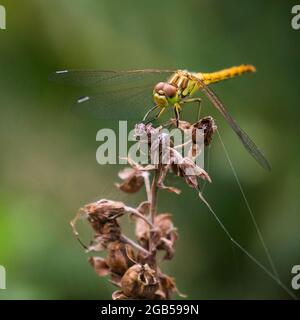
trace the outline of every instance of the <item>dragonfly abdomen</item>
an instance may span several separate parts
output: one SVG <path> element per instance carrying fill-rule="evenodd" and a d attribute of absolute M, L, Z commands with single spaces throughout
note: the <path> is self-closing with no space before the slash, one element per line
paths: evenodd
<path fill-rule="evenodd" d="M 256 70 L 254 66 L 253 65 L 249 65 L 243 64 L 244 65 L 236 66 L 232 67 L 218 71 L 210 73 L 198 73 L 197 76 L 203 80 L 206 85 L 228 79 L 250 72 L 255 72 Z"/>

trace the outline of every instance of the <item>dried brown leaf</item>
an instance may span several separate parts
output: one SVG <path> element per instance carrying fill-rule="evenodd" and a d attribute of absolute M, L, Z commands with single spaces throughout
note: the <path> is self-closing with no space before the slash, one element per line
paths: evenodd
<path fill-rule="evenodd" d="M 135 256 L 133 248 L 130 245 L 119 242 L 116 241 L 109 244 L 107 250 L 108 248 L 108 254 L 106 260 L 106 262 L 112 272 L 121 276 L 125 273 L 127 269 L 133 265 L 133 260 L 135 260 Z"/>
<path fill-rule="evenodd" d="M 112 299 L 115 300 L 126 300 L 131 299 L 127 297 L 121 290 L 116 290 L 118 291 L 114 291 L 112 295 Z"/>
<path fill-rule="evenodd" d="M 119 172 L 119 177 L 124 181 L 121 183 L 116 183 L 117 187 L 124 192 L 129 193 L 135 193 L 139 191 L 144 184 L 143 172 L 136 167 L 132 168 L 126 168 Z"/>
<path fill-rule="evenodd" d="M 100 257 L 90 257 L 89 260 L 90 263 L 94 269 L 96 273 L 100 276 L 105 276 L 109 274 L 110 273 L 110 269 L 108 265 L 107 264 L 105 259 Z"/>

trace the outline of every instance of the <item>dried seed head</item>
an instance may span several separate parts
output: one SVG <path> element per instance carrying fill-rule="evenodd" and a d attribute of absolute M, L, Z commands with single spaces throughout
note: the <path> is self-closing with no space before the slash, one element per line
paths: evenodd
<path fill-rule="evenodd" d="M 154 220 L 154 229 L 150 229 L 149 225 L 141 219 L 136 219 L 135 235 L 140 245 L 145 248 L 149 248 L 149 243 L 150 235 L 153 245 L 153 247 L 158 250 L 162 250 L 166 251 L 165 259 L 172 259 L 174 253 L 174 249 L 175 243 L 178 237 L 176 229 L 173 224 L 171 219 L 172 215 L 168 213 L 164 213 L 156 216 Z M 143 257 L 142 255 L 138 257 L 143 261 Z"/>
<path fill-rule="evenodd" d="M 108 255 L 106 259 L 106 262 L 111 272 L 122 276 L 126 271 L 128 269 L 133 265 L 133 261 L 135 260 L 134 250 L 133 249 L 130 245 L 122 243 L 115 241 L 117 242 L 113 242 L 108 245 Z"/>
<path fill-rule="evenodd" d="M 154 128 L 151 123 L 146 124 L 142 123 L 140 123 L 135 125 L 134 134 L 137 139 L 142 143 L 147 143 L 149 146 L 151 143 L 151 137 L 156 136 L 159 132 L 161 128 L 162 127 Z"/>
<path fill-rule="evenodd" d="M 164 299 L 168 300 L 171 298 L 172 294 L 176 293 L 180 296 L 182 297 L 186 297 L 187 296 L 179 292 L 176 286 L 175 279 L 160 272 L 159 271 L 160 288 L 157 292 L 157 295 L 158 293 L 160 299 Z"/>
<path fill-rule="evenodd" d="M 164 182 L 169 171 L 171 166 L 171 164 L 168 164 L 169 165 L 164 165 L 160 167 L 159 177 L 158 178 L 158 182 L 157 184 L 160 189 L 163 189 L 173 193 L 180 194 L 181 192 L 181 190 L 172 186 L 166 186 Z M 171 157 L 171 162 L 172 164 L 173 159 Z"/>
<path fill-rule="evenodd" d="M 175 243 L 178 238 L 177 230 L 174 226 L 171 217 L 173 216 L 172 215 L 168 213 L 164 213 L 156 216 L 155 221 L 155 225 L 159 231 L 160 235 L 160 240 L 157 246 L 158 251 L 159 250 L 165 250 L 166 252 L 165 259 L 172 259 L 174 254 L 174 249 Z"/>
<path fill-rule="evenodd" d="M 179 176 L 184 177 L 186 183 L 190 186 L 194 188 L 198 188 L 198 182 L 197 178 L 199 177 L 206 181 L 211 182 L 211 180 L 207 172 L 206 171 L 195 164 L 194 161 L 186 157 L 185 158 L 181 158 L 178 162 L 179 163 L 173 163 L 172 166 L 172 170 L 175 174 Z"/>
<path fill-rule="evenodd" d="M 150 159 L 151 157 L 151 162 L 154 166 L 154 169 L 163 164 L 169 163 L 170 153 L 170 147 L 174 147 L 174 144 L 171 136 L 160 127 L 155 128 L 150 124 L 146 125 L 144 124 L 136 125 L 135 132 L 135 136 L 139 138 L 140 143 L 144 143 L 148 145 L 147 152 Z"/>
<path fill-rule="evenodd" d="M 147 222 L 142 219 L 138 217 L 134 217 L 135 223 L 135 234 L 138 241 L 141 246 L 147 249 L 148 248 L 149 232 L 150 232 L 149 225 Z M 143 216 L 147 216 L 149 212 L 150 208 L 150 203 L 147 201 L 143 201 L 145 202 L 140 203 L 136 210 L 142 214 Z"/>
<path fill-rule="evenodd" d="M 119 172 L 119 176 L 123 181 L 121 184 L 117 183 L 116 186 L 121 190 L 124 192 L 129 193 L 134 193 L 139 191 L 144 184 L 143 172 L 136 168 L 132 168 L 128 167 Z"/>
<path fill-rule="evenodd" d="M 98 221 L 92 221 L 91 223 L 95 232 L 96 232 L 93 240 L 91 245 L 89 246 L 88 251 L 102 251 L 102 250 L 107 248 L 107 247 L 111 242 L 120 241 L 121 231 L 121 229 L 119 224 L 116 220 L 112 220 L 104 223 L 102 223 Z"/>
<path fill-rule="evenodd" d="M 78 233 L 75 227 L 78 219 L 82 217 L 86 218 L 89 222 L 95 233 L 94 239 L 88 249 L 88 251 L 100 251 L 107 247 L 110 242 L 117 241 L 120 239 L 121 232 L 121 228 L 116 219 L 121 216 L 126 212 L 126 206 L 121 202 L 112 201 L 103 199 L 96 202 L 85 205 L 80 211 L 75 218 L 71 223 L 74 232 L 78 237 Z"/>
<path fill-rule="evenodd" d="M 171 219 L 172 215 L 169 213 L 161 213 L 155 217 L 155 225 L 160 231 L 162 236 L 166 238 L 170 239 L 172 234 L 173 234 L 175 229 L 173 223 Z"/>
<path fill-rule="evenodd" d="M 109 266 L 107 265 L 106 260 L 106 259 L 99 257 L 90 257 L 89 260 L 90 263 L 94 269 L 96 273 L 100 276 L 105 276 L 109 274 L 110 272 Z"/>
<path fill-rule="evenodd" d="M 150 207 L 150 205 L 149 201 L 143 201 L 143 203 L 142 201 L 136 209 L 138 211 L 143 215 L 147 215 L 149 211 Z"/>
<path fill-rule="evenodd" d="M 132 300 L 134 298 L 130 298 L 125 295 L 121 290 L 117 290 L 113 292 L 112 297 L 113 300 L 128 300 L 128 299 Z"/>
<path fill-rule="evenodd" d="M 107 200 L 108 199 L 103 199 L 96 202 L 85 205 L 82 210 L 88 217 L 91 221 L 95 220 L 96 221 L 105 222 L 109 220 L 115 219 L 121 216 L 125 213 L 125 206 L 122 202 Z"/>
<path fill-rule="evenodd" d="M 180 120 L 178 128 L 184 131 L 191 130 L 192 128 L 193 132 L 192 130 L 193 143 L 196 143 L 196 129 L 198 129 L 203 130 L 204 136 L 204 144 L 207 146 L 211 143 L 213 134 L 217 128 L 217 127 L 214 120 L 211 116 L 207 116 L 198 120 L 196 123 L 192 124 L 186 121 L 184 121 Z M 171 119 L 172 125 L 176 125 L 176 119 Z"/>
<path fill-rule="evenodd" d="M 199 129 L 204 131 L 204 144 L 207 146 L 211 143 L 213 134 L 217 128 L 217 127 L 214 120 L 211 116 L 208 116 L 201 119 L 193 125 L 193 142 L 195 143 L 196 140 L 195 135 L 196 137 L 195 133 L 196 129 Z"/>
<path fill-rule="evenodd" d="M 144 220 L 136 218 L 135 230 L 135 234 L 138 241 L 141 246 L 145 248 L 148 248 L 149 239 L 150 235 L 150 230 L 149 226 Z"/>
<path fill-rule="evenodd" d="M 99 276 L 103 276 L 110 275 L 111 281 L 114 285 L 120 286 L 120 282 L 122 277 L 127 270 L 134 264 L 133 260 L 135 259 L 133 249 L 130 245 L 118 242 L 111 242 L 108 247 L 108 255 L 105 259 L 101 257 L 90 257 L 89 260 L 95 271 Z"/>
<path fill-rule="evenodd" d="M 159 283 L 155 269 L 150 268 L 148 264 L 143 265 L 141 264 L 136 264 L 129 268 L 121 279 L 121 288 L 123 293 L 128 297 L 144 299 L 154 299 L 155 293 L 159 288 Z"/>
<path fill-rule="evenodd" d="M 213 134 L 217 128 L 214 119 L 210 116 L 199 119 L 196 123 L 192 124 L 186 121 L 179 121 L 179 128 L 187 134 L 190 138 L 191 145 L 189 153 L 189 157 L 195 159 L 200 153 L 202 148 L 202 144 L 204 141 L 204 145 L 207 146 L 211 143 Z M 177 120 L 171 118 L 171 122 L 175 125 Z"/>

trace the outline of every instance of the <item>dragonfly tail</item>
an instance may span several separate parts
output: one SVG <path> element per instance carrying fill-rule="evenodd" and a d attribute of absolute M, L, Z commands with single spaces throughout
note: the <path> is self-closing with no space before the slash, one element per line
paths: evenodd
<path fill-rule="evenodd" d="M 245 73 L 254 72 L 256 71 L 256 68 L 252 65 L 245 64 L 238 66 L 234 66 L 229 68 L 214 72 L 210 73 L 201 73 L 198 75 L 202 80 L 207 85 L 221 81 L 239 76 Z"/>

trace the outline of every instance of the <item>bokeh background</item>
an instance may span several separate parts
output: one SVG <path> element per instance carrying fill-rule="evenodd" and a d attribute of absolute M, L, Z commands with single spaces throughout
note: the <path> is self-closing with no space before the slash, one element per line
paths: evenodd
<path fill-rule="evenodd" d="M 7 11 L 7 31 L 0 31 L 0 87 L 1 93 L 0 134 L 1 147 L 0 168 L 0 264 L 7 268 L 7 290 L 0 290 L 0 299 L 110 299 L 114 287 L 104 278 L 98 278 L 87 262 L 87 257 L 73 236 L 69 224 L 79 207 L 88 202 L 101 198 L 119 199 L 133 205 L 144 199 L 144 192 L 126 197 L 114 188 L 120 166 L 99 166 L 94 158 L 98 144 L 95 139 L 96 131 L 109 124 L 104 121 L 75 116 L 69 108 L 75 98 L 83 94 L 79 88 L 68 88 L 49 82 L 48 77 L 51 72 L 62 69 L 94 69 L 183 68 L 205 72 L 243 63 L 252 63 L 257 67 L 258 73 L 215 85 L 215 90 L 241 125 L 264 151 L 272 165 L 271 173 L 265 172 L 249 157 L 231 130 L 206 101 L 204 109 L 205 113 L 214 116 L 281 278 L 290 289 L 292 265 L 300 264 L 299 157 L 299 116 L 300 32 L 291 28 L 291 1 L 254 1 L 248 2 L 207 0 L 161 1 L 33 0 L 21 1 L 1 0 Z M 159 198 L 159 211 L 173 213 L 180 235 L 174 260 L 163 264 L 163 271 L 176 277 L 178 288 L 192 299 L 290 299 L 283 290 L 246 256 L 234 247 L 193 190 L 176 181 L 183 190 L 182 196 L 161 192 Z M 209 172 L 214 182 L 205 189 L 206 197 L 234 237 L 261 262 L 270 268 L 241 194 L 217 137 L 211 147 Z"/>

